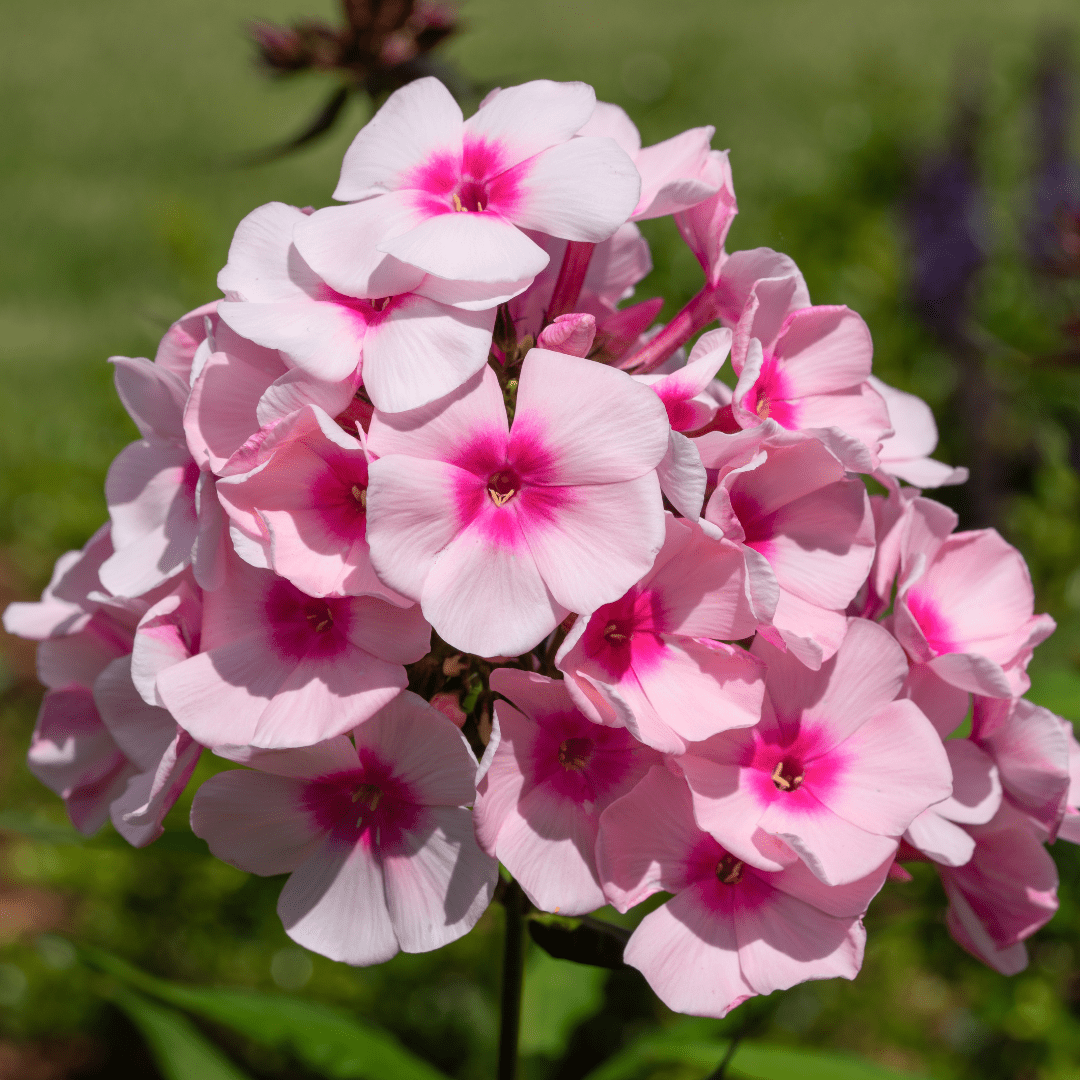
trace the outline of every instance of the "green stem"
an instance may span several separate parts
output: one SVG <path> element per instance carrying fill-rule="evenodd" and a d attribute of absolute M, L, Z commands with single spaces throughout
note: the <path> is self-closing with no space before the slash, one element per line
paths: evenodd
<path fill-rule="evenodd" d="M 524 895 L 519 885 L 512 881 L 507 886 L 502 898 L 505 914 L 505 937 L 501 993 L 500 1022 L 500 1033 L 497 1080 L 516 1080 L 524 966 Z"/>

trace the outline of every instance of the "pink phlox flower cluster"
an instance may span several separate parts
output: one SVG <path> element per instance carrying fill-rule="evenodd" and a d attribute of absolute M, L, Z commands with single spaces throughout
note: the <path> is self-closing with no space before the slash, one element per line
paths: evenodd
<path fill-rule="evenodd" d="M 796 264 L 771 249 L 724 250 L 736 204 L 728 153 L 711 149 L 712 128 L 697 128 L 646 149 L 627 115 L 582 84 L 537 81 L 491 93 L 468 120 L 439 81 L 425 77 L 393 93 L 347 151 L 331 208 L 267 204 L 240 222 L 218 283 L 225 297 L 187 314 L 167 331 L 154 359 L 114 357 L 116 388 L 141 437 L 119 453 L 105 481 L 110 519 L 81 550 L 62 556 L 40 602 L 10 605 L 4 627 L 39 642 L 39 674 L 47 689 L 29 751 L 30 770 L 64 799 L 73 824 L 88 834 L 108 820 L 135 846 L 156 840 L 205 748 L 239 766 L 210 778 L 194 796 L 191 825 L 217 856 L 254 874 L 288 874 L 278 914 L 297 943 L 352 965 L 435 948 L 468 932 L 493 897 L 500 861 L 537 909 L 575 917 L 609 904 L 624 912 L 661 890 L 671 897 L 638 923 L 624 954 L 672 1009 L 720 1017 L 752 995 L 859 971 L 866 937 L 861 918 L 885 880 L 910 878 L 902 862 L 932 862 L 944 882 L 950 931 L 962 947 L 1005 973 L 1026 964 L 1025 940 L 1056 910 L 1056 874 L 1045 844 L 1080 839 L 1080 748 L 1067 722 L 1023 698 L 1033 648 L 1049 634 L 1022 557 L 993 530 L 957 531 L 957 516 L 920 489 L 964 481 L 967 471 L 931 459 L 938 435 L 927 404 L 874 378 L 869 328 L 846 306 L 814 306 Z M 705 273 L 700 293 L 661 327 L 661 297 L 631 302 L 652 261 L 636 221 L 670 215 Z"/>

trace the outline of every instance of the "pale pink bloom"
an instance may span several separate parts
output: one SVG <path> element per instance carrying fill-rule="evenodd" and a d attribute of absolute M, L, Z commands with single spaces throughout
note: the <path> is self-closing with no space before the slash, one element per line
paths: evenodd
<path fill-rule="evenodd" d="M 1035 646 L 1052 633 L 1056 623 L 1047 615 L 1033 615 L 1034 596 L 1030 576 L 1022 556 L 993 529 L 949 534 L 957 522 L 954 513 L 930 500 L 916 497 L 906 508 L 899 580 L 892 623 L 893 632 L 915 663 L 926 663 L 939 677 L 962 689 L 990 697 L 1010 698 L 1025 692 L 1031 683 L 1025 671 Z"/>
<path fill-rule="evenodd" d="M 994 819 L 986 825 L 968 826 L 976 843 L 971 860 L 961 867 L 938 866 L 949 904 L 946 920 L 951 935 L 963 948 L 1003 974 L 1013 975 L 1027 967 L 1026 939 L 1052 918 L 1058 907 L 1057 892 L 1058 876 L 1053 860 L 1017 811 L 1004 804 Z"/>
<path fill-rule="evenodd" d="M 613 236 L 593 249 L 575 308 L 576 313 L 591 314 L 596 320 L 600 341 L 611 345 L 615 355 L 620 355 L 654 320 L 662 304 L 662 297 L 620 311 L 617 305 L 633 295 L 635 286 L 653 269 L 649 247 L 637 226 L 628 222 L 620 227 Z M 529 233 L 530 238 L 549 255 L 549 263 L 535 278 L 529 288 L 509 301 L 509 309 L 519 339 L 531 333 L 536 339 L 543 330 L 554 289 L 568 246 L 568 241 L 538 233 Z M 625 342 L 612 342 L 613 338 L 625 339 Z"/>
<path fill-rule="evenodd" d="M 137 767 L 128 761 L 101 720 L 90 688 L 72 685 L 47 692 L 42 702 L 27 757 L 28 770 L 40 781 L 63 799 L 72 825 L 86 835 L 92 835 L 108 820 L 111 803 L 122 796 L 129 781 L 137 772 Z"/>
<path fill-rule="evenodd" d="M 248 470 L 224 477 L 217 484 L 218 497 L 230 519 L 237 553 L 250 564 L 272 569 L 311 596 L 344 595 L 375 595 L 403 607 L 411 603 L 381 583 L 371 565 L 366 538 L 368 459 L 359 429 L 356 437 L 345 432 L 319 406 L 307 405 L 282 421 L 257 433 L 231 460 L 229 468 Z"/>
<path fill-rule="evenodd" d="M 322 209 L 298 225 L 293 238 L 304 259 L 335 290 L 350 295 L 385 296 L 381 281 L 404 263 L 445 281 L 439 290 L 426 286 L 427 297 L 447 303 L 488 307 L 521 292 L 548 263 L 548 255 L 522 230 L 534 230 L 567 240 L 595 243 L 608 239 L 629 217 L 640 195 L 640 177 L 627 155 L 609 138 L 572 137 L 590 117 L 596 101 L 592 88 L 582 83 L 530 82 L 489 96 L 475 115 L 463 122 L 461 110 L 441 82 L 428 76 L 395 91 L 347 150 L 334 197 L 352 205 Z"/>
<path fill-rule="evenodd" d="M 610 103 L 597 102 L 591 118 L 579 131 L 579 135 L 612 138 L 630 157 L 641 177 L 641 193 L 630 218 L 636 221 L 664 216 L 689 209 L 718 194 L 726 177 L 715 177 L 711 162 L 710 142 L 715 130 L 712 126 L 691 129 L 655 145 L 642 149 L 639 131 L 624 110 Z M 721 156 L 726 164 L 726 151 Z"/>
<path fill-rule="evenodd" d="M 952 796 L 929 807 L 913 820 L 904 835 L 905 841 L 933 861 L 948 866 L 959 866 L 968 863 L 974 851 L 975 842 L 970 833 L 961 826 L 986 824 L 996 815 L 1003 799 L 1001 779 L 992 757 L 969 739 L 949 739 L 943 744 L 952 770 Z"/>
<path fill-rule="evenodd" d="M 650 386 L 664 404 L 672 431 L 693 433 L 708 424 L 716 413 L 718 405 L 717 399 L 709 390 L 726 358 L 731 347 L 731 331 L 724 328 L 703 334 L 695 344 L 685 365 L 665 374 L 658 373 L 634 376 L 635 380 Z"/>
<path fill-rule="evenodd" d="M 742 546 L 764 633 L 777 645 L 793 650 L 802 662 L 815 669 L 835 652 L 847 629 L 845 610 L 866 579 L 875 553 L 873 518 L 863 482 L 849 477 L 839 457 L 817 438 L 802 432 L 786 432 L 770 419 L 758 428 L 731 435 L 713 432 L 692 440 L 708 470 L 715 470 L 716 486 L 704 510 L 703 521 L 725 538 Z"/>
<path fill-rule="evenodd" d="M 888 385 L 872 375 L 868 378 L 869 386 L 880 395 L 885 402 L 893 434 L 884 437 L 879 454 L 880 472 L 921 488 L 933 488 L 964 483 L 968 477 L 968 468 L 951 466 L 930 458 L 938 442 L 938 433 L 932 410 L 924 401 L 915 395 L 901 391 Z"/>
<path fill-rule="evenodd" d="M 537 908 L 569 915 L 583 914 L 606 903 L 597 875 L 594 851 L 600 812 L 615 799 L 628 792 L 660 757 L 623 729 L 596 725 L 577 710 L 564 682 L 512 668 L 499 668 L 491 674 L 491 689 L 511 700 L 512 706 L 498 699 L 495 704 L 498 738 L 494 752 L 485 754 L 475 807 L 476 834 L 482 848 L 504 864 Z"/>
<path fill-rule="evenodd" d="M 580 357 L 587 357 L 592 348 L 596 333 L 596 320 L 593 315 L 585 313 L 568 313 L 557 317 L 541 331 L 537 339 L 537 346 L 543 349 Z"/>
<path fill-rule="evenodd" d="M 193 369 L 193 382 L 184 415 L 184 428 L 189 449 L 200 467 L 221 476 L 228 472 L 229 459 L 262 428 L 276 423 L 308 404 L 317 405 L 334 418 L 351 407 L 358 387 L 357 375 L 334 384 L 315 379 L 299 369 L 289 369 L 279 353 L 243 339 L 222 322 Z M 351 419 L 348 428 L 356 430 Z"/>
<path fill-rule="evenodd" d="M 468 805 L 473 801 L 476 762 L 466 742 L 451 722 L 417 696 L 406 691 L 352 733 L 355 745 L 344 735 L 304 749 L 248 752 L 240 757 L 255 769 L 219 773 L 197 791 L 191 813 L 192 830 L 207 841 L 214 855 L 246 871 L 262 875 L 290 874 L 278 900 L 278 913 L 290 937 L 303 946 L 333 959 L 356 965 L 380 964 L 401 950 L 414 953 L 433 950 L 468 933 L 490 902 L 497 878 L 497 863 L 478 848 Z"/>
<path fill-rule="evenodd" d="M 768 248 L 759 248 L 735 252 L 725 257 L 710 279 L 714 286 L 721 324 L 739 332 L 741 353 L 745 351 L 750 339 L 755 338 L 760 342 L 764 351 L 773 352 L 780 331 L 787 317 L 794 312 L 811 307 L 810 296 L 804 278 L 794 261 L 788 256 Z"/>
<path fill-rule="evenodd" d="M 942 739 L 946 739 L 967 719 L 971 704 L 971 697 L 968 692 L 941 679 L 927 664 L 912 664 L 900 696 L 912 700 L 929 719 Z M 884 625 L 889 629 L 891 620 L 885 620 Z"/>
<path fill-rule="evenodd" d="M 536 645 L 571 611 L 587 612 L 618 598 L 648 571 L 664 540 L 664 512 L 655 470 L 667 448 L 669 426 L 660 399 L 620 371 L 579 358 L 534 348 L 526 355 L 520 376 L 513 427 L 509 427 L 499 382 L 490 366 L 444 400 L 409 413 L 375 414 L 369 431 L 369 449 L 378 458 L 369 465 L 367 536 L 373 565 L 385 584 L 418 602 L 440 636 L 456 648 L 484 656 L 522 654 Z"/>
<path fill-rule="evenodd" d="M 269 571 L 253 568 L 233 556 L 222 588 L 205 596 L 199 654 L 161 671 L 157 678 L 157 692 L 178 723 L 203 745 L 217 747 L 224 744 L 279 748 L 308 745 L 346 732 L 375 713 L 408 684 L 403 665 L 419 660 L 429 649 L 429 628 L 415 607 L 403 610 L 371 597 L 312 598 Z"/>
<path fill-rule="evenodd" d="M 759 721 L 764 685 L 762 664 L 740 648 L 720 643 L 751 636 L 758 622 L 747 598 L 744 561 L 737 545 L 705 536 L 700 527 L 667 515 L 667 538 L 649 573 L 621 598 L 576 621 L 555 659 L 566 676 L 566 686 L 579 709 L 595 723 L 626 727 L 637 739 L 666 753 L 683 753 L 689 744 L 733 727 L 747 727 Z"/>
<path fill-rule="evenodd" d="M 227 299 L 218 306 L 221 319 L 242 336 L 265 347 L 279 350 L 288 364 L 326 382 L 344 381 L 360 367 L 365 388 L 375 407 L 392 412 L 414 408 L 451 392 L 487 362 L 495 316 L 495 301 L 484 311 L 461 311 L 424 296 L 424 273 L 400 264 L 397 274 L 384 274 L 377 294 L 349 295 L 335 291 L 310 269 L 293 244 L 294 227 L 308 218 L 303 211 L 282 203 L 270 203 L 249 214 L 239 225 L 218 282 Z"/>
<path fill-rule="evenodd" d="M 626 911 L 658 891 L 675 894 L 641 921 L 624 950 L 624 962 L 640 970 L 666 1006 L 683 1013 L 721 1017 L 751 996 L 788 988 L 808 980 L 837 977 L 854 978 L 861 965 L 865 940 L 861 917 L 886 876 L 887 862 L 859 881 L 837 886 L 825 886 L 797 861 L 777 872 L 764 872 L 731 853 L 695 823 L 693 802 L 684 782 L 662 767 L 654 767 L 633 791 L 608 807 L 602 815 L 597 850 L 601 878 L 607 896 L 618 911 Z"/>
<path fill-rule="evenodd" d="M 942 742 L 927 719 L 910 700 L 896 700 L 908 670 L 903 652 L 888 632 L 870 621 L 853 619 L 838 653 L 816 672 L 757 637 L 751 651 L 766 663 L 766 695 L 761 722 L 753 728 L 725 732 L 695 746 L 679 762 L 693 793 L 697 822 L 735 856 L 763 870 L 778 871 L 796 855 L 827 885 L 856 881 L 893 857 L 900 837 L 919 813 L 951 795 L 951 769 Z"/>
<path fill-rule="evenodd" d="M 1036 835 L 1045 842 L 1052 842 L 1056 837 L 1067 807 L 1070 784 L 1069 761 L 1072 725 L 1050 711 L 1022 698 L 998 699 L 975 696 L 971 737 L 994 761 L 999 772 L 1006 799 L 1021 813 L 1027 817 Z"/>
<path fill-rule="evenodd" d="M 80 551 L 68 551 L 57 560 L 49 583 L 38 602 L 14 602 L 8 605 L 3 614 L 3 627 L 9 634 L 37 641 L 76 633 L 84 628 L 101 605 L 99 600 L 91 600 L 89 594 L 102 589 L 99 574 L 102 563 L 112 555 L 111 526 L 107 523 L 100 527 Z"/>
<path fill-rule="evenodd" d="M 738 379 L 732 398 L 732 417 L 741 428 L 755 427 L 769 417 L 786 429 L 814 431 L 835 427 L 865 445 L 871 466 L 877 465 L 877 449 L 891 430 L 888 410 L 881 395 L 868 384 L 872 360 L 872 343 L 867 325 L 856 313 L 843 306 L 817 306 L 794 311 L 784 317 L 773 341 L 768 345 L 749 335 L 760 301 L 757 291 L 753 292 L 736 328 L 732 349 L 732 365 Z M 784 305 L 784 294 L 768 302 Z M 780 316 L 778 311 L 767 318 L 774 322 Z"/>
<path fill-rule="evenodd" d="M 1070 729 L 1069 736 L 1069 755 L 1068 759 L 1069 783 L 1065 813 L 1058 831 L 1058 838 L 1073 843 L 1080 843 L 1080 743 Z"/>
<path fill-rule="evenodd" d="M 117 659 L 106 668 L 94 683 L 94 699 L 104 726 L 133 769 L 124 790 L 110 801 L 110 813 L 115 829 L 134 847 L 143 847 L 157 839 L 163 832 L 162 821 L 185 788 L 197 764 L 202 748 L 188 733 L 179 727 L 166 710 L 146 703 L 132 682 L 132 657 L 126 656 Z"/>

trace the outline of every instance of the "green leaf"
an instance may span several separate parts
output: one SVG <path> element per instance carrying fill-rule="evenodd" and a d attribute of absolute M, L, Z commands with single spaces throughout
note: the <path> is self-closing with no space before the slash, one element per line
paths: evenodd
<path fill-rule="evenodd" d="M 447 1080 L 444 1074 L 400 1045 L 391 1035 L 330 1006 L 273 993 L 243 989 L 189 987 L 157 978 L 104 951 L 83 947 L 79 953 L 89 965 L 149 995 L 228 1028 L 261 1045 L 283 1050 L 314 1071 L 338 1080 Z"/>
<path fill-rule="evenodd" d="M 205 1038 L 185 1016 L 174 1010 L 152 1002 L 129 990 L 119 989 L 111 999 L 129 1018 L 143 1036 L 162 1075 L 168 1080 L 249 1080 L 248 1076 L 235 1065 L 216 1047 Z"/>
<path fill-rule="evenodd" d="M 540 948 L 532 947 L 529 952 L 525 974 L 519 1049 L 522 1055 L 541 1054 L 555 1059 L 561 1056 L 575 1026 L 599 1010 L 608 973 L 600 967 L 586 967 L 553 958 Z"/>
<path fill-rule="evenodd" d="M 561 922 L 531 919 L 528 924 L 529 933 L 535 943 L 553 958 L 571 961 L 581 965 L 591 965 L 602 968 L 619 969 L 624 968 L 623 951 L 631 933 L 627 929 L 584 916 L 573 925 L 567 925 Z"/>
<path fill-rule="evenodd" d="M 839 1080 L 922 1080 L 912 1074 L 894 1072 L 844 1053 L 798 1049 L 744 1041 L 739 1046 L 727 1069 L 727 1076 L 734 1080 Z M 702 1076 L 708 1076 L 719 1064 L 729 1044 L 727 1040 L 704 1037 L 709 1022 L 687 1021 L 664 1033 L 642 1037 L 588 1074 L 585 1080 L 629 1080 L 658 1065 L 681 1064 L 700 1069 Z"/>

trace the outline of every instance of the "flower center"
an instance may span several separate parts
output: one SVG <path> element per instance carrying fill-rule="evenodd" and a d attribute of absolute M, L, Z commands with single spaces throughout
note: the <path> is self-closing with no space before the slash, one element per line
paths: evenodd
<path fill-rule="evenodd" d="M 306 618 L 316 632 L 321 633 L 325 632 L 331 629 L 334 623 L 333 614 L 329 606 L 324 604 L 313 610 L 307 611 Z"/>
<path fill-rule="evenodd" d="M 592 740 L 584 737 L 573 737 L 565 740 L 559 745 L 558 756 L 559 763 L 567 770 L 581 771 L 588 763 L 592 754 L 593 745 Z"/>
<path fill-rule="evenodd" d="M 759 398 L 756 408 L 757 415 L 764 420 L 769 418 L 771 408 L 771 404 L 768 397 L 762 394 Z"/>
<path fill-rule="evenodd" d="M 374 784 L 366 783 L 360 785 L 352 795 L 351 800 L 354 804 L 358 804 L 370 813 L 376 811 L 384 794 L 381 788 Z M 362 826 L 365 817 L 363 810 L 357 820 L 357 826 Z"/>
<path fill-rule="evenodd" d="M 496 506 L 503 506 L 516 494 L 520 483 L 517 475 L 508 469 L 492 475 L 489 479 L 487 491 L 490 497 Z"/>
<path fill-rule="evenodd" d="M 620 644 L 626 642 L 631 636 L 626 626 L 616 621 L 612 621 L 603 629 L 603 637 L 613 644 Z"/>
<path fill-rule="evenodd" d="M 771 778 L 776 788 L 781 791 L 790 792 L 798 789 L 804 778 L 802 767 L 799 763 L 779 761 L 774 768 Z"/>
<path fill-rule="evenodd" d="M 740 882 L 745 864 L 731 855 L 724 855 L 717 864 L 715 872 L 717 880 L 723 885 L 734 885 Z"/>
<path fill-rule="evenodd" d="M 354 483 L 351 488 L 351 493 L 353 498 L 361 510 L 366 512 L 367 498 L 366 487 L 362 487 Z"/>
<path fill-rule="evenodd" d="M 486 208 L 487 200 L 484 185 L 476 181 L 463 180 L 456 191 L 451 196 L 452 207 L 455 212 L 483 212 Z"/>

